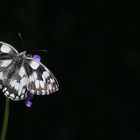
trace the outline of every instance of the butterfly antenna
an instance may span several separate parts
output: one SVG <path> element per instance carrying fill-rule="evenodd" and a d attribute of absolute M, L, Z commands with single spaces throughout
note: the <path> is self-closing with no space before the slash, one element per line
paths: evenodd
<path fill-rule="evenodd" d="M 42 49 L 38 50 L 37 49 L 33 50 L 30 51 L 32 51 L 43 52 L 47 53 L 47 50 Z"/>
<path fill-rule="evenodd" d="M 22 37 L 20 33 L 18 33 L 19 36 L 23 47 L 23 49 L 25 45 Z"/>
<path fill-rule="evenodd" d="M 22 37 L 20 33 L 18 33 L 19 36 L 23 47 L 23 49 L 25 45 Z M 47 53 L 47 50 L 42 49 L 40 50 L 34 49 L 36 50 L 29 50 L 32 51 L 38 51 Z"/>

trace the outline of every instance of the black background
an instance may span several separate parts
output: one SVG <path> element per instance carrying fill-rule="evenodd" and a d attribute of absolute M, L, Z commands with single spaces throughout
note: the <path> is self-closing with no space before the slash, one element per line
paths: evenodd
<path fill-rule="evenodd" d="M 40 53 L 45 65 L 52 71 L 59 81 L 60 87 L 59 91 L 49 96 L 35 96 L 33 100 L 33 105 L 30 109 L 25 106 L 24 101 L 18 102 L 10 101 L 10 115 L 8 129 L 6 139 L 9 140 L 69 140 L 104 140 L 102 139 L 131 140 L 140 139 L 140 122 L 139 120 L 140 116 L 139 112 L 140 102 L 139 90 L 140 84 L 140 50 L 139 46 L 140 30 L 140 23 L 139 4 L 134 4 L 129 1 L 122 2 L 116 1 L 90 1 L 78 0 L 72 1 L 40 0 L 28 0 L 10 1 L 6 0 L 1 2 L 0 15 L 0 40 L 11 44 L 20 51 L 35 49 L 44 49 L 48 50 L 48 54 Z M 0 128 L 2 128 L 3 117 L 5 100 L 5 96 L 1 92 L 0 99 Z M 23 38 L 25 46 L 21 46 L 21 41 L 17 33 L 20 32 Z"/>

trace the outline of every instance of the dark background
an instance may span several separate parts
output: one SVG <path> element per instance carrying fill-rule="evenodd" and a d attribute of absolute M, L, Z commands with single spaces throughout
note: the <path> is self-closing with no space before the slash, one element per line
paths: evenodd
<path fill-rule="evenodd" d="M 131 3 L 131 1 L 116 1 L 112 2 L 108 1 L 75 0 L 69 1 L 43 0 L 28 0 L 10 1 L 6 0 L 0 3 L 0 40 L 11 44 L 20 51 L 35 49 L 44 49 L 49 50 L 47 54 L 41 54 L 44 64 L 52 71 L 59 81 L 60 87 L 59 91 L 49 96 L 34 96 L 32 108 L 26 108 L 24 102 L 10 102 L 10 116 L 6 140 L 10 140 L 95 140 L 112 139 L 119 140 L 132 140 L 140 139 L 140 113 L 139 115 L 140 99 L 139 91 L 140 85 L 140 35 L 140 22 L 139 5 Z M 2 126 L 5 100 L 5 96 L 1 93 L 0 98 L 0 129 Z M 17 33 L 20 32 L 23 38 L 25 46 L 21 46 L 21 41 Z"/>

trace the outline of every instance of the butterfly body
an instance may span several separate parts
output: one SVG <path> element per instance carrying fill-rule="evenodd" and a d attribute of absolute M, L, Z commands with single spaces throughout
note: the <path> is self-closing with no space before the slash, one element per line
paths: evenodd
<path fill-rule="evenodd" d="M 26 60 L 25 56 L 25 52 L 23 52 L 19 53 L 17 56 L 13 56 L 13 62 L 10 64 L 10 68 L 7 74 L 7 79 L 11 79 L 14 75 L 15 76 L 16 73 L 20 68 L 24 62 L 25 58 Z"/>
<path fill-rule="evenodd" d="M 15 62 L 18 63 L 22 63 L 25 58 L 26 60 L 26 51 L 19 53 L 15 58 Z"/>
<path fill-rule="evenodd" d="M 26 51 L 19 53 L 18 53 L 16 49 L 10 45 L 0 41 L 0 87 L 3 88 L 3 91 L 6 96 L 13 100 L 22 100 L 24 99 L 28 96 L 28 92 L 32 93 L 30 94 L 44 95 L 52 93 L 58 90 L 59 85 L 56 79 L 50 70 L 44 65 L 40 62 L 37 61 L 32 58 L 26 56 Z"/>

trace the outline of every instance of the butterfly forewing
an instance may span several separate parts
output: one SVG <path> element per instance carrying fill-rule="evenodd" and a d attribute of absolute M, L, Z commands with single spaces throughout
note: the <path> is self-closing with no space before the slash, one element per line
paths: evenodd
<path fill-rule="evenodd" d="M 18 51 L 12 46 L 6 43 L 0 41 L 0 55 L 1 53 L 12 54 L 16 54 L 14 55 L 18 54 Z"/>
<path fill-rule="evenodd" d="M 7 78 L 7 74 L 12 65 L 13 59 L 13 57 L 17 55 L 18 53 L 18 52 L 15 48 L 8 44 L 0 41 L 0 86 L 1 84 L 0 88 L 2 88 L 2 85 L 6 82 Z"/>
<path fill-rule="evenodd" d="M 26 62 L 25 67 L 29 76 L 29 80 L 28 89 L 31 93 L 39 95 L 43 95 L 47 94 L 48 95 L 58 90 L 58 86 L 59 86 L 57 81 L 56 79 L 50 70 L 43 65 L 42 63 L 38 62 L 31 58 L 27 58 L 27 64 Z"/>

